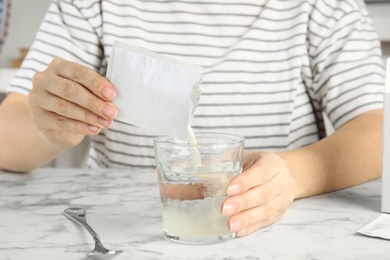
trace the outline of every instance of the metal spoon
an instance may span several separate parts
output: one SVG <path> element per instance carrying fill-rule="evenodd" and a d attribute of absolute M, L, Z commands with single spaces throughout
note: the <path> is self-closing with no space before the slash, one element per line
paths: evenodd
<path fill-rule="evenodd" d="M 95 259 L 104 259 L 113 257 L 123 252 L 124 251 L 118 250 L 109 250 L 104 247 L 97 233 L 91 228 L 87 222 L 86 217 L 86 210 L 82 208 L 68 208 L 64 210 L 64 214 L 70 219 L 74 221 L 82 226 L 87 229 L 87 230 L 92 236 L 95 242 L 95 247 L 91 252 L 87 253 L 87 257 L 88 256 Z"/>

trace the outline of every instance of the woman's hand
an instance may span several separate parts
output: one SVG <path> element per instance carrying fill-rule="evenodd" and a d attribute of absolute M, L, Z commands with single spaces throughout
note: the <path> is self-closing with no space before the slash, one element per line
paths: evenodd
<path fill-rule="evenodd" d="M 223 214 L 230 217 L 228 223 L 231 230 L 235 232 L 239 236 L 245 236 L 259 229 L 269 225 L 281 219 L 283 215 L 294 199 L 293 192 L 293 187 L 294 181 L 283 159 L 277 153 L 253 151 L 245 153 L 243 165 L 243 172 L 232 179 L 228 188 L 228 194 L 231 196 L 225 200 L 222 208 Z"/>
<path fill-rule="evenodd" d="M 115 96 L 115 90 L 108 80 L 91 69 L 76 63 L 56 58 L 55 57 L 46 70 L 35 74 L 33 78 L 33 87 L 28 97 L 31 116 L 34 123 L 47 139 L 56 144 L 67 147 L 72 147 L 79 144 L 86 135 L 97 135 L 102 128 L 108 128 L 117 114 L 115 106 L 110 102 Z"/>

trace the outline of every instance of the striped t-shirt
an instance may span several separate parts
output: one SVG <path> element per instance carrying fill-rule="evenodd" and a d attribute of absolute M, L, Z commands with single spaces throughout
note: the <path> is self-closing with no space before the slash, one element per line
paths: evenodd
<path fill-rule="evenodd" d="M 278 151 L 293 149 L 313 143 L 325 136 L 323 113 L 327 115 L 336 129 L 349 120 L 366 111 L 382 107 L 384 74 L 380 45 L 377 33 L 362 0 L 185 0 L 56 0 L 51 4 L 29 53 L 16 77 L 12 82 L 9 91 L 27 94 L 31 87 L 31 79 L 35 72 L 44 70 L 55 56 L 87 65 L 105 76 L 108 61 L 114 39 L 204 67 L 201 86 L 202 96 L 192 124 L 194 131 L 207 131 L 239 134 L 246 138 L 246 149 Z M 92 137 L 88 163 L 88 167 L 154 167 L 153 133 L 115 120 L 110 129 L 102 131 L 98 136 Z"/>

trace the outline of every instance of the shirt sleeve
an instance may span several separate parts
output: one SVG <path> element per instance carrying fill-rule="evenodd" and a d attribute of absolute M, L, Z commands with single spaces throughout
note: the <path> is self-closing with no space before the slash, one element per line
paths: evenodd
<path fill-rule="evenodd" d="M 7 92 L 16 92 L 27 95 L 32 88 L 32 78 L 35 73 L 45 70 L 53 59 L 57 57 L 82 64 L 100 72 L 103 59 L 103 50 L 100 40 L 101 28 L 100 5 L 98 0 L 88 1 L 54 0 L 51 4 L 41 24 L 34 41 L 20 68 L 7 90 Z"/>
<path fill-rule="evenodd" d="M 313 106 L 317 114 L 322 113 L 326 114 L 336 129 L 360 114 L 370 110 L 383 107 L 384 68 L 380 41 L 374 26 L 363 1 L 347 1 L 325 0 L 319 1 L 313 6 L 311 18 L 308 24 L 307 44 L 310 58 L 309 64 L 304 77 L 308 87 L 308 92 L 312 100 Z"/>

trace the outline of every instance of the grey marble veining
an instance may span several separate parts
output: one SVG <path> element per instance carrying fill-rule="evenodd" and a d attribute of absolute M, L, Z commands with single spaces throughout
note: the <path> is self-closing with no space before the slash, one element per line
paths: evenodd
<path fill-rule="evenodd" d="M 66 207 L 79 206 L 86 208 L 88 222 L 99 234 L 104 244 L 109 248 L 125 250 L 123 254 L 115 259 L 166 259 L 173 260 L 180 259 L 225 260 L 250 259 L 390 259 L 390 241 L 362 236 L 356 231 L 380 215 L 380 199 L 381 181 L 377 180 L 356 187 L 305 199 L 295 201 L 281 221 L 244 238 L 238 238 L 220 244 L 204 246 L 192 246 L 175 244 L 164 239 L 163 235 L 156 173 L 152 171 L 136 172 L 128 170 L 114 170 L 56 169 L 44 168 L 25 174 L 0 172 L 0 259 L 24 260 L 33 259 L 79 260 L 86 259 L 85 252 L 93 248 L 93 241 L 88 233 L 65 217 L 62 212 Z"/>

